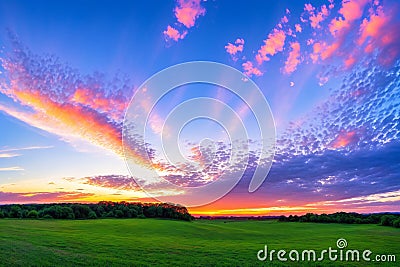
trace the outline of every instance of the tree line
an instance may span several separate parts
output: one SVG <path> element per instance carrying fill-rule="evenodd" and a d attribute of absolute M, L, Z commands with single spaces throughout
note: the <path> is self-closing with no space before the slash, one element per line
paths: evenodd
<path fill-rule="evenodd" d="M 298 216 L 297 215 L 283 216 L 283 215 L 279 217 L 279 221 L 284 222 L 304 222 L 327 223 L 333 223 L 356 224 L 379 224 L 385 226 L 392 226 L 400 229 L 400 214 L 387 213 L 367 214 L 350 213 L 342 212 L 338 212 L 331 214 L 320 214 L 308 213 L 304 215 Z"/>
<path fill-rule="evenodd" d="M 120 202 L 102 201 L 96 204 L 61 203 L 47 204 L 22 204 L 0 205 L 0 218 L 20 218 L 43 219 L 86 219 L 109 218 L 165 218 L 189 221 L 193 220 L 193 218 L 185 207 L 178 205 L 166 203 L 138 203 Z"/>

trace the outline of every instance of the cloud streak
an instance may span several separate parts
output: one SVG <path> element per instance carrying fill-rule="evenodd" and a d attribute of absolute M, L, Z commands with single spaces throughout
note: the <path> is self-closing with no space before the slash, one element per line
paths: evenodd
<path fill-rule="evenodd" d="M 36 203 L 54 203 L 59 202 L 57 203 L 68 202 L 85 202 L 87 198 L 88 198 L 94 195 L 93 193 L 69 192 L 34 192 L 22 193 L 6 192 L 0 191 L 0 204 L 13 204 L 17 203 L 21 204 Z"/>
<path fill-rule="evenodd" d="M 1 166 L 0 171 L 23 171 L 24 169 L 18 166 L 14 166 L 12 167 L 2 167 Z"/>

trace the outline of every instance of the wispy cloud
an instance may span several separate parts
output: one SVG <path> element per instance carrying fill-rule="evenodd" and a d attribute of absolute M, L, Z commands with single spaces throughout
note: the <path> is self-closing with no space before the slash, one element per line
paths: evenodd
<path fill-rule="evenodd" d="M 0 171 L 23 171 L 24 169 L 18 166 L 14 166 L 12 167 L 2 167 L 1 166 Z"/>
<path fill-rule="evenodd" d="M 32 150 L 45 149 L 49 149 L 54 147 L 52 146 L 27 146 L 29 147 L 12 148 L 4 148 L 0 149 L 0 153 L 11 152 L 15 152 L 27 150 Z M 1 110 L 1 105 L 0 108 Z"/>
<path fill-rule="evenodd" d="M 20 156 L 20 154 L 12 153 L 0 153 L 0 158 L 11 158 Z"/>
<path fill-rule="evenodd" d="M 93 193 L 71 192 L 30 192 L 22 193 L 8 192 L 4 192 L 0 191 L 0 203 L 5 204 L 13 204 L 18 203 L 22 204 L 27 203 L 43 203 L 66 202 L 86 202 L 90 197 L 94 195 Z"/>

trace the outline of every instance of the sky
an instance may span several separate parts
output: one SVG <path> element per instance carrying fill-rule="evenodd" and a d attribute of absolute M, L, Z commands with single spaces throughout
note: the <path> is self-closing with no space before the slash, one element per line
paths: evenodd
<path fill-rule="evenodd" d="M 361 0 L 339 1 L 247 1 L 242 3 L 224 0 L 130 1 L 18 1 L 4 0 L 0 5 L 0 203 L 96 202 L 101 200 L 124 201 L 156 201 L 153 197 L 161 196 L 174 202 L 188 198 L 198 204 L 212 192 L 194 190 L 225 179 L 236 181 L 232 189 L 217 200 L 190 207 L 190 212 L 197 215 L 264 215 L 322 213 L 341 211 L 370 212 L 399 211 L 400 203 L 400 31 L 400 4 L 396 1 Z M 169 67 L 191 61 L 209 61 L 224 64 L 237 70 L 241 78 L 238 84 L 257 85 L 262 95 L 253 88 L 243 91 L 247 101 L 218 84 L 192 83 L 173 88 L 158 101 L 159 88 L 144 86 L 151 76 Z M 269 141 L 269 157 L 262 157 L 262 127 L 267 127 L 275 137 Z M 257 168 L 265 171 L 265 181 L 253 192 L 249 192 L 249 186 Z M 146 136 L 124 132 L 127 122 L 137 126 L 145 122 Z M 151 182 L 154 170 L 165 183 Z M 165 145 L 175 144 L 174 153 L 165 154 Z M 178 127 L 174 124 L 191 115 L 193 119 Z M 230 80 L 225 74 L 217 77 L 222 85 Z M 244 128 L 247 138 L 236 138 Z M 171 74 L 171 81 L 185 76 Z"/>

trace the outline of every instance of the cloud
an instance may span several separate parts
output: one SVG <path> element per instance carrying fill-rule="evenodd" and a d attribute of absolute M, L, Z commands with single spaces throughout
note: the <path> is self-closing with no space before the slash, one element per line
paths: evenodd
<path fill-rule="evenodd" d="M 201 16 L 205 16 L 206 10 L 201 4 L 201 0 L 177 0 L 176 5 L 174 9 L 174 14 L 177 21 L 174 27 L 169 25 L 168 25 L 166 30 L 163 31 L 164 36 L 167 41 L 172 40 L 176 42 L 180 40 L 185 38 L 188 33 L 188 29 L 189 29 L 195 26 L 196 20 Z"/>
<path fill-rule="evenodd" d="M 351 27 L 353 22 L 358 19 L 363 15 L 363 11 L 365 6 L 368 2 L 368 0 L 356 0 L 352 1 L 343 1 L 342 6 L 338 12 L 342 17 L 337 17 L 332 20 L 329 25 L 329 30 L 333 36 L 337 36 L 341 34 L 346 30 Z"/>
<path fill-rule="evenodd" d="M 337 137 L 333 140 L 332 144 L 331 144 L 333 148 L 339 148 L 344 147 L 350 144 L 358 141 L 357 135 L 356 135 L 355 131 L 352 131 L 348 132 L 340 132 Z"/>
<path fill-rule="evenodd" d="M 279 52 L 283 51 L 283 48 L 285 43 L 286 35 L 284 31 L 282 30 L 275 29 L 268 35 L 268 39 L 264 40 L 264 45 L 260 47 L 256 56 L 256 60 L 259 65 L 266 61 L 270 60 L 269 56 L 272 56 Z"/>
<path fill-rule="evenodd" d="M 384 5 L 377 2 L 373 4 L 365 0 L 359 0 L 357 1 L 344 1 L 336 16 L 326 25 L 329 30 L 330 36 L 322 36 L 319 38 L 313 38 L 313 50 L 309 54 L 313 63 L 317 63 L 323 61 L 333 58 L 341 60 L 345 69 L 347 69 L 360 62 L 367 56 L 376 56 L 377 61 L 381 64 L 387 66 L 393 64 L 400 54 L 399 43 L 400 35 L 397 30 L 400 25 L 400 21 L 395 14 L 399 7 L 391 1 L 387 1 Z M 321 8 L 322 14 L 329 14 L 326 8 Z M 365 7 L 369 7 L 367 13 Z"/>
<path fill-rule="evenodd" d="M 302 28 L 300 24 L 295 24 L 295 30 L 296 32 L 300 32 L 301 33 L 302 32 Z"/>
<path fill-rule="evenodd" d="M 95 194 L 90 193 L 72 192 L 30 192 L 22 193 L 8 192 L 4 192 L 0 191 L 0 203 L 5 204 L 16 204 L 39 203 L 54 203 L 59 202 L 57 203 L 68 202 L 84 202 L 88 200 L 85 200 Z"/>
<path fill-rule="evenodd" d="M 382 55 L 378 60 L 385 65 L 389 65 L 393 63 L 400 54 L 400 42 L 399 40 L 400 36 L 398 29 L 400 26 L 400 20 L 396 16 L 396 11 L 385 9 L 381 6 L 378 6 L 376 12 L 372 12 L 368 18 L 364 18 L 359 30 L 359 37 L 356 42 L 359 47 L 364 47 L 364 52 L 371 53 L 377 50 Z"/>
<path fill-rule="evenodd" d="M 227 196 L 207 207 L 202 207 L 199 211 L 220 210 L 246 209 L 254 206 L 254 211 L 243 210 L 243 214 L 273 212 L 274 207 L 281 207 L 290 202 L 290 207 L 300 207 L 297 211 L 291 212 L 305 213 L 310 206 L 319 212 L 352 211 L 367 212 L 376 211 L 397 211 L 400 204 L 399 194 L 400 188 L 398 181 L 400 170 L 400 160 L 397 156 L 400 152 L 400 89 L 400 80 L 396 78 L 400 68 L 400 59 L 391 67 L 382 66 L 374 58 L 364 59 L 362 65 L 350 69 L 342 76 L 342 81 L 326 100 L 315 107 L 305 116 L 292 123 L 284 132 L 278 135 L 274 162 L 266 180 L 257 192 L 249 195 L 247 191 L 256 163 L 255 158 L 251 158 L 246 171 L 241 181 Z M 286 211 L 276 211 L 277 215 Z M 261 168 L 266 163 L 260 163 Z M 258 207 L 264 209 L 258 211 Z"/>
<path fill-rule="evenodd" d="M 244 48 L 244 39 L 239 38 L 233 43 L 235 44 L 229 43 L 225 46 L 226 52 L 232 56 L 234 60 L 236 60 L 238 59 L 234 57 L 238 52 L 242 52 Z"/>
<path fill-rule="evenodd" d="M 184 39 L 187 33 L 187 31 L 184 31 L 181 33 L 176 29 L 168 25 L 167 30 L 166 29 L 163 33 L 167 39 L 171 39 L 175 41 L 178 41 L 180 39 Z"/>
<path fill-rule="evenodd" d="M 252 65 L 254 64 L 250 61 L 248 61 L 244 63 L 243 62 L 242 66 L 246 75 L 250 77 L 254 75 L 257 76 L 261 76 L 263 73 L 256 67 Z"/>
<path fill-rule="evenodd" d="M 313 4 L 305 4 L 304 10 L 308 12 L 313 12 L 315 9 L 316 8 L 311 5 Z"/>
<path fill-rule="evenodd" d="M 52 148 L 53 148 L 53 146 L 27 146 L 29 147 L 13 148 L 6 148 L 0 149 L 0 153 L 8 152 L 12 152 L 28 150 L 47 149 Z"/>
<path fill-rule="evenodd" d="M 293 42 L 295 43 L 291 43 L 291 46 L 292 50 L 291 50 L 287 59 L 282 73 L 289 74 L 295 71 L 297 67 L 300 62 L 300 44 L 297 42 Z"/>
<path fill-rule="evenodd" d="M 0 171 L 23 171 L 24 169 L 18 166 L 13 166 L 15 167 L 4 167 L 0 168 Z"/>
<path fill-rule="evenodd" d="M 329 14 L 329 12 L 325 4 L 321 7 L 321 11 L 315 14 L 314 12 L 311 13 L 309 18 L 311 27 L 314 28 L 321 28 L 320 23 L 325 20 L 325 19 Z"/>
<path fill-rule="evenodd" d="M 12 153 L 0 153 L 0 158 L 11 158 L 20 156 L 20 154 Z"/>
<path fill-rule="evenodd" d="M 102 187 L 115 189 L 126 190 L 132 190 L 137 191 L 141 190 L 140 188 L 135 182 L 134 178 L 129 176 L 121 175 L 104 175 L 102 176 L 97 176 L 82 178 L 83 184 L 87 184 L 89 185 Z"/>
<path fill-rule="evenodd" d="M 137 148 L 133 147 L 127 149 L 124 154 L 122 147 L 122 124 L 124 113 L 124 109 L 133 93 L 133 87 L 128 79 L 118 75 L 108 81 L 104 75 L 96 73 L 92 75 L 83 76 L 67 65 L 60 63 L 58 59 L 52 56 L 41 57 L 33 54 L 19 44 L 18 40 L 13 40 L 14 47 L 9 51 L 4 52 L 1 59 L 2 66 L 4 69 L 3 73 L 7 79 L 1 80 L 0 93 L 12 99 L 14 103 L 7 105 L 0 105 L 0 110 L 28 124 L 59 136 L 64 140 L 69 142 L 84 141 L 111 151 L 120 156 L 124 155 L 144 166 L 148 166 L 147 156 L 139 154 Z M 144 145 L 137 142 L 133 145 Z M 34 146 L 26 149 L 36 149 Z"/>
<path fill-rule="evenodd" d="M 200 4 L 201 0 L 178 0 L 177 5 L 174 10 L 176 18 L 177 18 L 178 22 L 179 22 L 189 28 L 193 27 L 195 25 L 195 21 L 201 16 L 205 15 L 206 11 Z"/>

